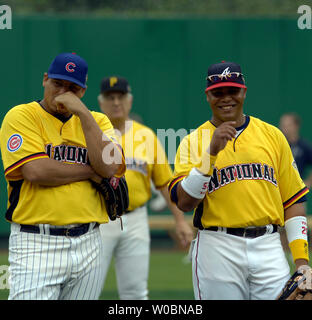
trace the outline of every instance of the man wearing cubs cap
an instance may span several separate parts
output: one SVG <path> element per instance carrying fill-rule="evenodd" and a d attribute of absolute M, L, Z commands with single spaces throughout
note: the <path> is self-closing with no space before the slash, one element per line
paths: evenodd
<path fill-rule="evenodd" d="M 243 112 L 247 89 L 244 76 L 239 65 L 232 62 L 221 62 L 208 67 L 206 94 L 212 113 L 211 119 L 184 138 L 179 147 L 176 155 L 174 177 L 168 185 L 172 201 L 183 211 L 194 210 L 194 226 L 198 228 L 198 233 L 191 249 L 194 293 L 196 299 L 276 299 L 289 278 L 289 267 L 281 245 L 278 228 L 285 226 L 291 252 L 297 269 L 308 264 L 307 222 L 303 203 L 308 190 L 298 172 L 289 146 L 283 134 L 275 127 Z"/>
<path fill-rule="evenodd" d="M 90 112 L 80 99 L 85 95 L 88 69 L 86 61 L 75 53 L 62 53 L 55 57 L 43 79 L 44 94 L 43 99 L 15 106 L 6 114 L 1 127 L 0 140 L 2 157 L 8 189 L 8 203 L 6 218 L 11 224 L 9 247 L 10 277 L 10 290 L 9 299 L 50 300 L 98 299 L 101 292 L 104 274 L 103 269 L 103 255 L 99 224 L 109 222 L 104 200 L 92 185 L 91 181 L 99 182 L 102 177 L 123 176 L 125 169 L 125 161 L 119 146 L 115 144 L 112 124 L 105 115 L 95 112 Z M 103 157 L 105 147 L 110 149 L 109 158 Z"/>
<path fill-rule="evenodd" d="M 100 91 L 98 98 L 101 111 L 109 117 L 116 131 L 116 135 L 120 144 L 124 150 L 127 168 L 125 176 L 129 190 L 129 209 L 123 217 L 123 231 L 117 221 L 111 221 L 105 225 L 101 225 L 100 229 L 103 240 L 105 272 L 106 274 L 113 256 L 115 260 L 116 276 L 120 300 L 148 300 L 148 282 L 150 247 L 150 232 L 148 222 L 147 202 L 151 197 L 151 180 L 164 197 L 170 210 L 173 214 L 176 225 L 176 235 L 182 247 L 186 248 L 193 238 L 193 231 L 185 220 L 182 212 L 170 201 L 167 186 L 172 176 L 172 170 L 169 164 L 163 147 L 154 132 L 146 126 L 129 118 L 129 114 L 132 107 L 133 96 L 127 80 L 122 77 L 113 76 L 102 79 Z"/>

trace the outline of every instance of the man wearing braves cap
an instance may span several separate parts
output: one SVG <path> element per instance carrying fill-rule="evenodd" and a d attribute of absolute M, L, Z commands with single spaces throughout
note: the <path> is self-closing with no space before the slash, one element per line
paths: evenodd
<path fill-rule="evenodd" d="M 10 290 L 9 299 L 46 300 L 63 299 L 98 299 L 101 292 L 104 275 L 103 268 L 103 255 L 99 224 L 108 223 L 108 217 L 104 202 L 100 195 L 92 185 L 91 180 L 99 182 L 102 177 L 123 176 L 125 169 L 125 161 L 119 146 L 115 144 L 113 128 L 108 118 L 101 113 L 90 112 L 81 100 L 86 90 L 88 66 L 85 60 L 76 54 L 70 53 L 61 53 L 55 57 L 43 79 L 44 95 L 42 99 L 13 107 L 6 115 L 3 121 L 0 134 L 0 140 L 4 172 L 8 187 L 8 206 L 5 218 L 11 223 L 9 247 L 10 277 Z M 110 159 L 102 156 L 105 147 L 109 149 Z"/>
<path fill-rule="evenodd" d="M 276 299 L 289 278 L 289 267 L 282 248 L 278 228 L 285 226 L 290 249 L 297 269 L 307 265 L 309 260 L 307 236 L 307 222 L 303 203 L 308 190 L 298 172 L 289 146 L 283 134 L 275 127 L 243 112 L 247 89 L 244 76 L 239 65 L 234 62 L 223 62 L 211 65 L 208 69 L 206 94 L 212 113 L 211 119 L 184 138 L 179 147 L 176 155 L 174 177 L 168 185 L 171 198 L 182 211 L 194 210 L 193 225 L 199 229 L 190 251 L 192 262 L 194 295 L 196 299 Z"/>

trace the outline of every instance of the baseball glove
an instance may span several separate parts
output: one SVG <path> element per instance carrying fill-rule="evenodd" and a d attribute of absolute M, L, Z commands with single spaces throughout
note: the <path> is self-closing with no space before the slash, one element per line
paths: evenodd
<path fill-rule="evenodd" d="M 106 208 L 109 218 L 113 221 L 124 214 L 128 207 L 129 203 L 128 188 L 127 183 L 124 177 L 118 178 L 113 176 L 112 178 L 102 178 L 101 183 L 97 183 L 92 181 L 93 186 L 103 195 L 105 202 Z"/>
<path fill-rule="evenodd" d="M 281 293 L 278 297 L 277 300 L 312 300 L 312 296 L 311 283 L 309 287 L 309 284 L 306 282 L 311 281 L 311 273 L 312 275 L 311 269 L 306 272 L 310 272 L 310 277 L 306 277 L 304 274 L 299 271 L 296 271 L 289 280 L 288 280 Z"/>

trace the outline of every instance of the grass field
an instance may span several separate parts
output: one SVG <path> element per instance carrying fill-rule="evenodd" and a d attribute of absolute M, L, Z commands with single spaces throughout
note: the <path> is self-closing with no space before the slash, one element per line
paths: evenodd
<path fill-rule="evenodd" d="M 194 298 L 192 285 L 191 264 L 187 262 L 186 253 L 184 252 L 173 250 L 152 250 L 150 262 L 149 287 L 149 298 L 152 300 L 193 300 Z M 118 296 L 116 286 L 115 274 L 113 264 L 111 264 L 105 285 L 100 298 L 102 300 L 118 300 Z M 7 252 L 3 251 L 0 254 L 0 265 L 8 265 L 8 257 Z M 9 292 L 9 290 L 2 289 L 0 292 L 0 300 L 7 300 Z M 289 257 L 288 259 L 292 273 L 294 270 L 294 265 Z"/>

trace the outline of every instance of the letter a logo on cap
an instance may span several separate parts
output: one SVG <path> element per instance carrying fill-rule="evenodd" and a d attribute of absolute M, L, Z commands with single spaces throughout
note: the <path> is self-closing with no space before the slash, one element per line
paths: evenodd
<path fill-rule="evenodd" d="M 66 64 L 65 68 L 67 72 L 71 72 L 71 73 L 75 71 L 76 64 L 74 62 L 70 62 Z"/>
<path fill-rule="evenodd" d="M 225 70 L 224 68 L 224 70 L 221 75 L 221 76 L 226 78 L 230 73 L 230 70 L 228 66 Z"/>

